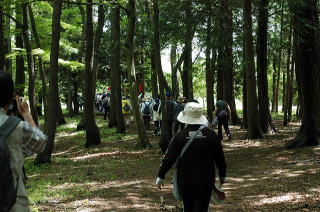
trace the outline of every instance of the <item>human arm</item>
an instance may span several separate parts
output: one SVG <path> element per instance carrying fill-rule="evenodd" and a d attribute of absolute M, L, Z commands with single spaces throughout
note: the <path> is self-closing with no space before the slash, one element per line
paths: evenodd
<path fill-rule="evenodd" d="M 27 156 L 29 156 L 35 153 L 38 153 L 44 150 L 45 144 L 47 140 L 47 136 L 43 134 L 39 128 L 38 128 L 34 122 L 32 117 L 29 111 L 29 107 L 24 98 L 20 98 L 19 96 L 16 96 L 16 98 L 18 109 L 25 121 L 22 122 L 23 134 L 22 139 L 22 143 L 23 153 Z"/>
<path fill-rule="evenodd" d="M 166 153 L 161 163 L 157 177 L 163 180 L 165 179 L 165 177 L 166 173 L 170 170 L 172 166 L 176 161 L 179 154 L 178 145 L 177 141 L 178 141 L 177 137 L 174 137 L 170 144 Z M 161 184 L 163 182 L 162 180 Z"/>
<path fill-rule="evenodd" d="M 213 113 L 213 117 L 215 117 L 217 113 L 218 109 L 217 107 L 216 107 Z"/>

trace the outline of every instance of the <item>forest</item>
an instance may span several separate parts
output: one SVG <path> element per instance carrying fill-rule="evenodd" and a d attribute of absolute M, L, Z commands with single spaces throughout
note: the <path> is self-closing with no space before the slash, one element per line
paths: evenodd
<path fill-rule="evenodd" d="M 49 137 L 43 152 L 26 159 L 25 166 L 27 177 L 26 185 L 32 211 L 182 211 L 182 204 L 171 195 L 171 171 L 161 192 L 155 183 L 159 166 L 170 142 L 168 137 L 172 130 L 168 122 L 162 121 L 159 136 L 153 132 L 155 125 L 151 117 L 151 129 L 145 127 L 140 100 L 160 98 L 162 116 L 165 121 L 170 110 L 165 103 L 168 92 L 173 99 L 197 100 L 202 106 L 210 128 L 217 132 L 214 113 L 217 100 L 224 100 L 230 107 L 230 128 L 233 138 L 222 140 L 227 166 L 226 182 L 223 186 L 227 196 L 224 204 L 210 203 L 210 211 L 320 211 L 320 184 L 319 180 L 320 162 L 320 34 L 319 16 L 320 4 L 317 0 L 91 0 L 0 0 L 0 70 L 11 74 L 14 81 L 15 93 L 27 99 L 32 117 L 36 124 Z M 105 108 L 101 108 L 103 94 L 108 94 L 108 116 Z M 123 100 L 130 97 L 130 112 L 124 112 Z"/>

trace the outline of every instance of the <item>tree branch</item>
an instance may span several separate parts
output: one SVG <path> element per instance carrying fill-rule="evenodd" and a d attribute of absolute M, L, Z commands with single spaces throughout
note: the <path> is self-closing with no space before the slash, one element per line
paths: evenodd
<path fill-rule="evenodd" d="M 19 27 L 23 29 L 24 27 L 25 26 L 21 23 L 15 18 L 9 14 L 5 12 L 2 13 L 5 15 L 15 22 Z"/>

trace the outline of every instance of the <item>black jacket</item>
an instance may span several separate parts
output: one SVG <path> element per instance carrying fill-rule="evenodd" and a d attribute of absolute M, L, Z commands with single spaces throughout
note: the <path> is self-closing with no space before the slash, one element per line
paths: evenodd
<path fill-rule="evenodd" d="M 191 144 L 180 159 L 177 165 L 177 174 L 179 187 L 184 186 L 182 187 L 194 188 L 198 190 L 213 188 L 215 177 L 215 165 L 217 166 L 220 177 L 226 177 L 226 168 L 225 159 L 221 142 L 214 131 L 206 127 L 202 131 L 202 137 L 194 139 Z M 159 178 L 165 179 L 165 175 L 176 161 L 181 151 L 188 140 L 189 132 L 198 130 L 201 125 L 189 125 L 189 126 L 176 135 L 171 142 L 164 158 L 162 161 L 158 174 Z"/>

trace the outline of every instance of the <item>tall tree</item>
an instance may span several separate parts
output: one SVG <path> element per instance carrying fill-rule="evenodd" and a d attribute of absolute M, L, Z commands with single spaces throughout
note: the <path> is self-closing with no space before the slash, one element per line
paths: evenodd
<path fill-rule="evenodd" d="M 111 81 L 112 81 L 116 82 L 114 88 L 113 86 L 111 92 L 114 92 L 115 96 L 114 100 L 115 110 L 114 110 L 116 115 L 117 131 L 119 133 L 124 133 L 125 131 L 125 126 L 124 117 L 122 111 L 122 105 L 121 78 L 120 55 L 120 9 L 117 5 L 112 8 L 111 29 L 111 40 L 112 38 L 111 45 Z"/>
<path fill-rule="evenodd" d="M 184 41 L 185 45 L 185 50 L 183 66 L 183 74 L 182 78 L 183 86 L 183 93 L 186 98 L 189 99 L 193 98 L 193 80 L 192 73 L 193 69 L 192 54 L 192 42 L 194 35 L 193 23 L 192 4 L 192 0 L 186 0 L 185 2 L 184 0 L 185 18 L 185 26 L 186 32 Z"/>
<path fill-rule="evenodd" d="M 268 26 L 268 8 L 269 0 L 260 0 L 258 7 L 258 19 L 257 40 L 257 44 L 256 48 L 257 54 L 257 69 L 258 91 L 258 97 L 259 107 L 261 122 L 262 131 L 265 133 L 272 133 L 275 129 L 273 125 L 270 111 L 269 106 L 268 82 L 268 64 L 267 55 L 268 33 L 267 34 Z"/>
<path fill-rule="evenodd" d="M 43 103 L 44 107 L 44 116 L 46 119 L 47 115 L 47 102 L 46 98 L 47 96 L 47 92 L 46 79 L 45 72 L 43 69 L 43 60 L 41 55 L 39 55 L 38 58 L 38 67 L 40 76 L 42 83 L 42 91 L 41 89 Z M 42 47 L 36 25 L 33 12 L 32 7 L 31 5 L 28 5 L 28 11 L 30 15 L 30 21 L 32 32 L 36 45 L 37 48 L 42 49 Z M 24 64 L 23 63 L 24 61 L 22 56 L 22 59 L 19 63 L 22 62 L 22 64 L 19 64 L 19 69 L 21 65 L 23 69 Z M 20 59 L 21 58 L 17 56 L 16 60 Z M 16 36 L 18 37 L 16 38 L 21 39 L 19 35 Z M 16 42 L 20 45 L 19 41 Z M 69 96 L 69 93 L 73 93 L 72 92 L 68 92 L 68 94 Z M 22 71 L 20 70 L 16 70 L 20 72 Z M 68 72 L 68 77 L 69 75 L 69 70 Z M 18 61 L 17 60 L 17 65 L 18 65 Z"/>
<path fill-rule="evenodd" d="M 262 138 L 263 136 L 261 127 L 260 116 L 258 108 L 258 102 L 256 90 L 255 66 L 254 61 L 253 35 L 252 34 L 252 0 L 243 0 L 243 17 L 244 23 L 243 27 L 244 35 L 244 59 L 246 74 L 247 99 L 248 123 L 247 138 L 250 139 Z"/>
<path fill-rule="evenodd" d="M 87 0 L 86 13 L 86 40 L 85 63 L 85 69 L 84 76 L 86 80 L 84 84 L 84 122 L 86 134 L 86 142 L 85 146 L 88 147 L 95 145 L 101 144 L 100 132 L 95 120 L 95 112 L 93 103 L 95 98 L 94 97 L 94 77 L 95 73 L 93 69 L 94 53 L 94 38 L 93 23 L 92 4 L 92 0 Z"/>
<path fill-rule="evenodd" d="M 139 140 L 138 138 L 137 148 L 145 148 L 150 146 L 149 140 L 147 136 L 146 131 L 144 127 L 142 117 L 140 113 L 138 100 L 138 96 L 137 94 L 139 86 L 136 77 L 135 69 L 134 50 L 134 38 L 135 34 L 136 16 L 136 0 L 128 0 L 128 7 L 126 11 L 128 16 L 127 41 L 127 66 L 129 82 L 130 86 L 131 86 L 130 91 L 131 102 L 135 121 L 138 132 Z"/>
<path fill-rule="evenodd" d="M 224 12 L 223 20 L 224 18 L 223 36 L 224 54 L 223 52 L 224 57 L 222 62 L 223 66 L 223 75 L 222 73 L 223 81 L 222 85 L 223 87 L 223 99 L 229 104 L 231 111 L 231 120 L 232 124 L 237 125 L 241 125 L 241 121 L 237 114 L 234 93 L 234 89 L 233 56 L 233 20 L 232 22 L 233 17 L 230 0 L 224 0 L 220 3 L 222 4 L 222 9 Z"/>
<path fill-rule="evenodd" d="M 282 58 L 283 42 L 283 38 L 284 20 L 284 0 L 281 0 L 281 14 L 280 33 L 280 37 L 279 41 L 280 44 L 278 52 L 278 65 L 276 77 L 276 81 L 274 97 L 274 111 L 272 112 L 278 112 L 279 100 L 280 83 L 280 79 L 282 67 Z"/>
<path fill-rule="evenodd" d="M 23 96 L 24 92 L 25 84 L 25 76 L 24 59 L 23 55 L 19 54 L 16 56 L 16 60 L 15 85 L 15 89 L 16 93 L 22 96 Z M 16 3 L 15 6 L 16 20 L 17 20 L 16 24 L 15 35 L 15 42 L 16 48 L 21 50 L 24 48 L 23 44 L 22 29 L 22 25 L 18 23 L 22 23 L 22 9 L 20 4 Z"/>
<path fill-rule="evenodd" d="M 56 129 L 57 120 L 56 115 L 56 111 L 59 98 L 58 89 L 58 72 L 59 64 L 58 66 L 59 53 L 60 47 L 59 49 L 60 34 L 61 28 L 60 24 L 62 4 L 61 0 L 54 0 L 53 6 L 52 27 L 51 45 L 50 60 L 50 68 L 48 76 L 49 80 L 48 99 L 48 111 L 45 126 L 45 132 L 48 137 L 48 141 L 47 142 L 44 150 L 42 153 L 38 154 L 35 160 L 35 164 L 51 163 L 51 157 L 53 149 Z"/>
<path fill-rule="evenodd" d="M 32 48 L 30 39 L 29 34 L 28 19 L 28 15 L 27 4 L 23 2 L 22 7 L 23 28 L 22 34 L 23 36 L 24 45 L 26 50 L 27 55 L 28 75 L 29 75 L 28 82 L 28 94 L 30 106 L 31 114 L 36 124 L 38 125 L 38 114 L 36 108 L 35 84 L 35 76 L 36 78 L 34 59 L 32 53 Z"/>
<path fill-rule="evenodd" d="M 213 113 L 214 103 L 213 105 L 214 99 L 214 70 L 211 66 L 215 64 L 211 64 L 211 59 L 212 43 L 212 4 L 209 0 L 206 4 L 207 19 L 206 28 L 206 55 L 205 53 L 206 59 L 206 64 L 205 68 L 206 72 L 206 80 L 207 88 L 206 86 L 207 106 L 207 110 L 208 120 L 210 124 L 212 123 L 213 119 Z"/>
<path fill-rule="evenodd" d="M 292 63 L 291 63 L 292 51 L 292 23 L 291 23 L 289 31 L 289 45 L 287 51 L 287 74 L 286 72 L 287 77 L 286 84 L 284 84 L 284 89 L 286 89 L 286 95 L 283 102 L 283 113 L 284 111 L 283 124 L 285 126 L 287 126 L 289 121 L 288 117 L 288 113 L 291 95 L 291 83 L 292 85 L 291 76 L 291 67 Z"/>
<path fill-rule="evenodd" d="M 294 140 L 285 145 L 288 148 L 292 148 L 304 146 L 312 146 L 319 145 L 320 137 L 320 80 L 320 54 L 319 50 L 320 46 L 319 39 L 320 34 L 318 29 L 319 23 L 319 17 L 318 0 L 306 0 L 300 1 L 294 0 L 289 2 L 290 10 L 294 17 L 295 21 L 294 30 L 296 34 L 296 66 L 297 78 L 300 82 L 296 83 L 300 86 L 301 97 L 302 124 Z"/>
<path fill-rule="evenodd" d="M 154 29 L 153 36 L 154 36 L 153 40 L 155 49 L 154 50 L 155 52 L 156 70 L 158 77 L 163 74 L 162 66 L 161 61 L 160 46 L 160 42 L 159 21 L 159 11 L 158 0 L 153 0 L 153 23 Z M 167 119 L 167 110 L 165 102 L 165 93 L 166 89 L 164 85 L 159 80 L 159 87 L 161 103 L 162 119 L 163 120 L 161 124 L 161 136 L 159 144 L 160 147 L 162 152 L 166 152 L 168 145 L 169 147 L 169 143 L 168 136 L 169 138 L 168 132 L 170 129 L 168 128 Z"/>
<path fill-rule="evenodd" d="M 5 50 L 4 33 L 5 29 L 4 28 L 4 22 L 3 5 L 3 1 L 0 1 L 0 70 L 4 70 L 5 66 Z"/>

